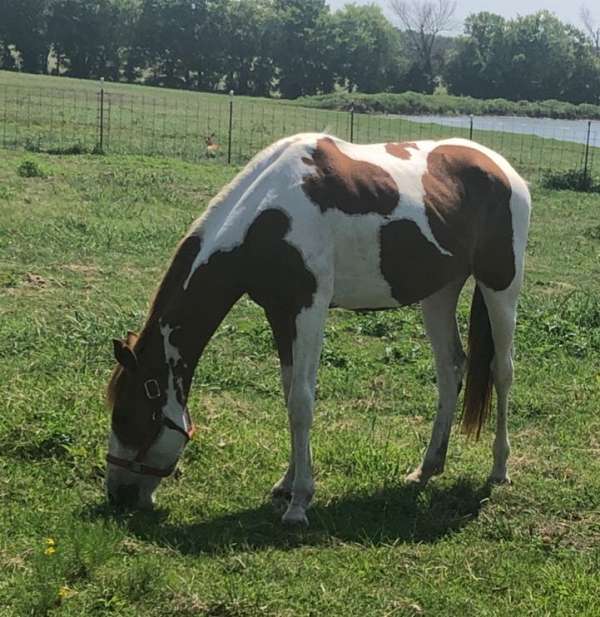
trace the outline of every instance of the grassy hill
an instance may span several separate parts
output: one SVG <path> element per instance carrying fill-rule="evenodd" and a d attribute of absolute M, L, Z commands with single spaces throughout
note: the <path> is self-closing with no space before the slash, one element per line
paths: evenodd
<path fill-rule="evenodd" d="M 228 96 L 114 83 L 104 84 L 104 98 L 101 105 L 98 82 L 45 76 L 37 76 L 0 71 L 0 146 L 58 153 L 79 153 L 97 151 L 101 145 L 104 152 L 112 153 L 172 156 L 192 161 L 204 161 L 211 159 L 241 163 L 278 138 L 299 132 L 327 131 L 345 139 L 366 143 L 423 139 L 439 139 L 452 136 L 470 137 L 468 122 L 461 128 L 419 123 L 383 114 L 351 113 L 338 109 L 347 107 L 347 98 L 340 103 L 336 97 L 299 101 L 303 105 L 282 101 L 235 96 L 231 102 Z M 474 129 L 472 138 L 502 153 L 528 178 L 537 178 L 546 170 L 568 170 L 582 167 L 584 148 L 583 144 L 512 132 L 508 124 L 504 129 L 491 131 Z M 600 153 L 593 147 L 589 159 L 593 168 L 598 169 Z M 320 109 L 321 103 L 335 109 Z M 216 148 L 208 149 L 207 143 L 216 144 Z M 420 96 L 409 92 L 406 97 Z"/>

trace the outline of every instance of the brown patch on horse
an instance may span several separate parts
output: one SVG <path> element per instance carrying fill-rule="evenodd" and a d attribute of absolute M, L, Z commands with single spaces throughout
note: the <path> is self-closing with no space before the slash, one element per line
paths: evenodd
<path fill-rule="evenodd" d="M 117 366 L 109 384 L 107 397 L 113 408 L 113 430 L 124 445 L 139 446 L 151 440 L 161 426 L 153 420 L 153 411 L 165 404 L 169 368 L 165 361 L 162 336 L 158 326 L 159 319 L 175 328 L 170 339 L 185 360 L 176 367 L 186 399 L 196 364 L 206 345 L 233 304 L 246 292 L 280 321 L 288 325 L 290 335 L 295 337 L 295 318 L 302 308 L 311 306 L 317 285 L 313 274 L 307 269 L 300 251 L 284 240 L 291 226 L 290 218 L 280 209 L 262 211 L 251 224 L 241 244 L 229 251 L 216 251 L 194 271 L 186 289 L 182 288 L 200 248 L 200 237 L 190 236 L 181 243 L 153 301 L 147 321 L 134 348 L 139 361 L 139 369 L 133 373 Z M 147 379 L 156 379 L 163 394 L 160 399 L 150 401 L 144 396 L 143 383 Z M 288 352 L 284 351 L 286 361 Z"/>
<path fill-rule="evenodd" d="M 396 143 L 389 143 L 385 144 L 385 149 L 387 153 L 398 158 L 405 160 L 409 160 L 412 156 L 411 150 L 419 150 L 418 146 L 416 142 L 398 142 Z"/>
<path fill-rule="evenodd" d="M 332 208 L 351 215 L 374 213 L 385 215 L 390 214 L 398 204 L 399 194 L 396 183 L 390 174 L 378 165 L 353 159 L 342 152 L 331 137 L 319 138 L 311 158 L 303 157 L 303 162 L 314 168 L 314 172 L 303 177 L 303 190 L 310 200 L 318 206 L 323 213 Z"/>
<path fill-rule="evenodd" d="M 160 427 L 152 418 L 154 409 L 158 408 L 166 402 L 168 371 L 162 355 L 155 353 L 163 341 L 156 327 L 158 320 L 168 309 L 170 304 L 176 301 L 183 289 L 183 283 L 201 247 L 201 239 L 197 236 L 188 236 L 181 241 L 152 301 L 146 322 L 140 334 L 129 331 L 124 342 L 141 360 L 150 355 L 154 356 L 153 362 L 141 361 L 140 375 L 133 374 L 118 363 L 112 373 L 107 388 L 106 397 L 107 405 L 113 410 L 112 425 L 116 435 L 124 445 L 137 446 L 149 440 Z M 155 379 L 159 382 L 163 396 L 153 402 L 153 409 L 149 409 L 142 386 L 144 379 Z M 149 349 L 150 354 L 144 352 Z"/>
<path fill-rule="evenodd" d="M 197 235 L 191 235 L 184 238 L 180 243 L 177 248 L 168 270 L 163 278 L 155 295 L 152 301 L 150 311 L 145 325 L 142 331 L 142 337 L 145 330 L 161 316 L 167 308 L 168 303 L 175 299 L 177 291 L 183 291 L 183 284 L 190 271 L 196 257 L 200 252 L 202 243 L 201 238 Z"/>
<path fill-rule="evenodd" d="M 515 258 L 513 248 L 513 231 L 510 207 L 511 189 L 510 182 L 503 171 L 489 156 L 473 148 L 456 145 L 443 145 L 437 147 L 429 153 L 427 161 L 428 168 L 422 179 L 425 195 L 424 200 L 428 222 L 439 245 L 460 259 L 471 264 L 471 270 L 477 280 L 497 291 L 507 288 L 515 277 Z"/>
<path fill-rule="evenodd" d="M 300 251 L 284 239 L 292 224 L 287 214 L 278 209 L 269 209 L 261 213 L 249 228 L 242 248 L 241 263 L 243 267 L 244 286 L 252 299 L 267 310 L 278 323 L 290 333 L 293 342 L 296 335 L 296 318 L 302 309 L 312 306 L 317 283 L 313 274 L 307 267 Z M 285 360 L 291 360 L 289 350 L 285 354 Z"/>
<path fill-rule="evenodd" d="M 382 226 L 380 232 L 380 267 L 383 276 L 390 286 L 392 295 L 401 305 L 408 305 L 419 301 L 445 286 L 449 282 L 468 272 L 468 264 L 455 257 L 443 254 L 424 236 L 416 223 L 409 219 L 400 219 L 388 223 Z"/>
<path fill-rule="evenodd" d="M 423 299 L 458 277 L 472 273 L 487 286 L 495 290 L 506 289 L 515 276 L 512 221 L 509 204 L 511 195 L 510 182 L 498 165 L 482 152 L 470 147 L 442 145 L 429 152 L 427 170 L 422 180 L 425 191 L 424 202 L 427 219 L 436 242 L 451 255 L 444 254 L 422 234 L 417 224 L 408 219 L 393 221 L 382 226 L 380 233 L 380 265 L 382 274 L 390 286 L 392 295 L 400 304 L 409 304 Z"/>

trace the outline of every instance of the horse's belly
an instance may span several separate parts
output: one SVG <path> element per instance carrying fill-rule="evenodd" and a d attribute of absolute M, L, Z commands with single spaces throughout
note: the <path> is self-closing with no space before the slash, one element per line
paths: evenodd
<path fill-rule="evenodd" d="M 383 281 L 359 277 L 336 277 L 333 297 L 331 305 L 335 307 L 350 309 L 379 309 L 396 307 L 400 304 L 391 296 L 389 286 Z"/>
<path fill-rule="evenodd" d="M 392 295 L 390 286 L 381 273 L 379 232 L 382 222 L 381 217 L 374 215 L 351 217 L 342 215 L 337 217 L 332 228 L 334 229 L 335 255 L 334 289 L 332 301 L 333 306 L 351 309 L 370 309 L 395 307 L 399 305 Z"/>

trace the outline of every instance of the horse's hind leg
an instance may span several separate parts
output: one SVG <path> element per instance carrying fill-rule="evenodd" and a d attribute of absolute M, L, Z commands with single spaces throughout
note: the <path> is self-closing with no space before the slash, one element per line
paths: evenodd
<path fill-rule="evenodd" d="M 293 318 L 289 311 L 285 311 L 278 307 L 266 307 L 265 312 L 273 333 L 279 357 L 282 387 L 286 406 L 288 401 L 292 378 L 292 370 L 293 358 L 292 354 L 293 334 Z M 294 472 L 293 443 L 287 470 L 280 480 L 271 488 L 271 495 L 274 501 L 282 500 L 291 501 Z"/>
<path fill-rule="evenodd" d="M 512 357 L 513 341 L 516 324 L 516 310 L 520 281 L 516 280 L 506 291 L 496 292 L 480 284 L 480 288 L 482 292 L 488 313 L 494 346 L 494 357 L 492 363 L 492 372 L 494 384 L 497 395 L 497 409 L 496 432 L 493 447 L 493 465 L 489 480 L 496 483 L 506 483 L 510 482 L 507 470 L 507 460 L 510 453 L 510 447 L 507 424 L 509 392 L 512 384 L 513 376 L 513 362 Z"/>
<path fill-rule="evenodd" d="M 454 412 L 456 408 L 458 393 L 461 387 L 465 364 L 465 358 L 456 321 L 456 306 L 465 278 L 460 278 L 421 302 L 426 330 L 432 346 L 435 358 L 439 398 L 436 416 L 429 444 L 422 462 L 414 471 L 407 476 L 407 481 L 424 485 L 430 477 L 443 472 Z"/>

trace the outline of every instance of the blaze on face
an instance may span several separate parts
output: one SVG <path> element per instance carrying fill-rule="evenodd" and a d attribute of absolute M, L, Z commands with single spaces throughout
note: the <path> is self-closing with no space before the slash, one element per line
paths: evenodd
<path fill-rule="evenodd" d="M 181 418 L 177 418 L 177 412 L 169 408 L 169 388 L 174 382 L 173 369 L 166 361 L 163 351 L 158 348 L 151 352 L 151 342 L 140 347 L 137 335 L 130 333 L 125 341 L 113 340 L 114 354 L 118 364 L 114 371 L 108 389 L 108 400 L 112 408 L 112 429 L 109 440 L 108 462 L 106 472 L 106 491 L 109 501 L 116 506 L 136 508 L 151 508 L 153 504 L 153 494 L 162 479 L 174 469 L 188 439 L 187 412 L 181 404 Z M 159 358 L 153 362 L 150 358 Z"/>

